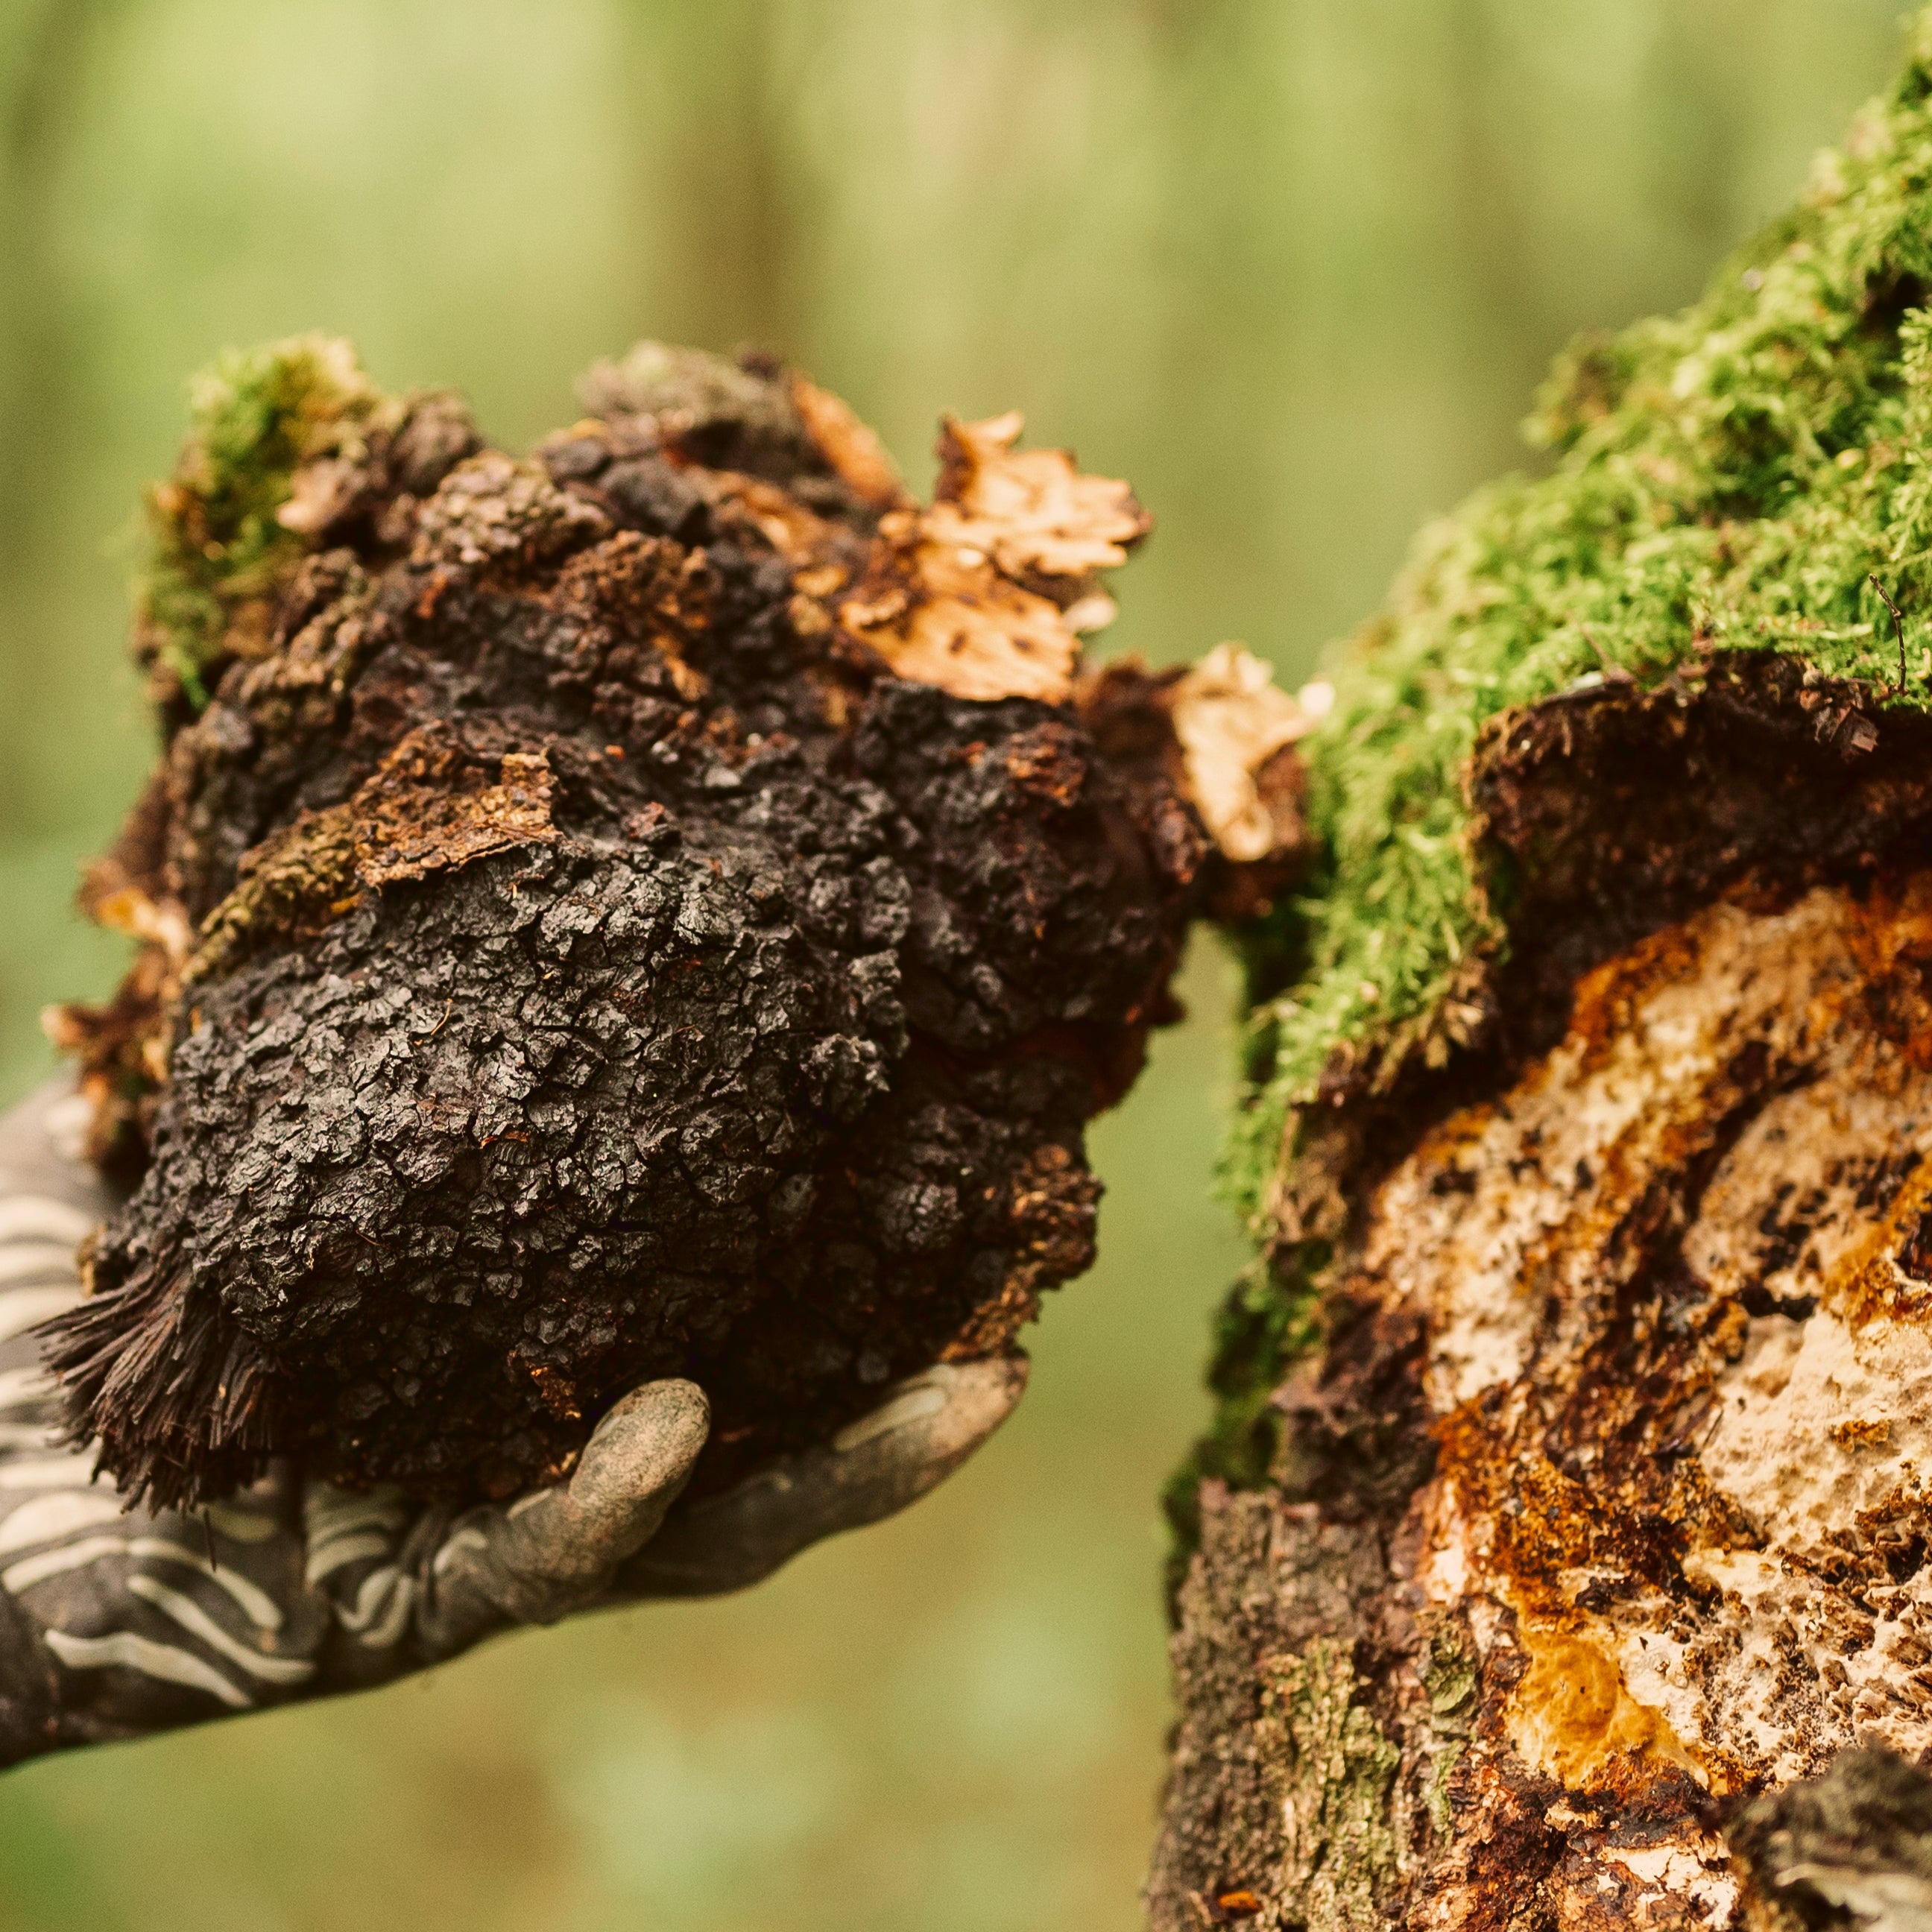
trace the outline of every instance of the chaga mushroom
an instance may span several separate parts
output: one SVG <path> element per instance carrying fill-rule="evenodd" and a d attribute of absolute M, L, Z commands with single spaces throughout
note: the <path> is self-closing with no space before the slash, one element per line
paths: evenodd
<path fill-rule="evenodd" d="M 97 1157 L 137 1184 L 89 1252 L 90 1296 L 53 1331 L 74 1423 L 129 1492 L 168 1504 L 217 1496 L 284 1454 L 342 1483 L 394 1482 L 436 1499 L 502 1495 L 565 1470 L 604 1406 L 641 1378 L 682 1373 L 707 1388 L 716 1423 L 700 1485 L 836 1430 L 892 1378 L 934 1361 L 1003 1350 L 1048 1288 L 1090 1264 L 1096 1198 L 1082 1126 L 1133 1079 L 1192 914 L 1298 848 L 1293 806 L 1224 851 L 1193 802 L 1166 680 L 1130 669 L 1075 688 L 1079 632 L 1111 610 L 1096 581 L 1150 527 L 1124 484 L 1081 476 L 1059 452 L 1016 452 L 1018 419 L 945 427 L 938 500 L 922 509 L 845 406 L 788 370 L 644 345 L 586 379 L 588 416 L 524 460 L 482 446 L 454 398 L 382 397 L 338 343 L 305 338 L 229 364 L 202 386 L 198 432 L 154 506 L 160 540 L 135 638 L 168 734 L 163 765 L 85 898 L 143 949 L 115 1003 L 55 1016 L 94 1100 Z M 1266 728 L 1222 748 L 1224 792 L 1293 736 L 1298 711 L 1274 692 Z"/>

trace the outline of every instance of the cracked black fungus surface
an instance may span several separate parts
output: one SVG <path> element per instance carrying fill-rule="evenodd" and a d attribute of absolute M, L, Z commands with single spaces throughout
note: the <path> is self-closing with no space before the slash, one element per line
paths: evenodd
<path fill-rule="evenodd" d="M 683 458 L 622 429 L 553 440 L 543 468 L 487 454 L 457 469 L 404 534 L 378 513 L 304 566 L 271 657 L 230 668 L 208 712 L 175 737 L 164 772 L 166 884 L 198 921 L 234 892 L 244 853 L 350 800 L 410 733 L 427 729 L 483 766 L 512 753 L 548 761 L 552 834 L 271 923 L 186 994 L 144 1178 L 93 1252 L 94 1295 L 58 1339 L 77 1429 L 98 1434 L 122 1484 L 165 1502 L 223 1493 L 281 1452 L 351 1484 L 388 1480 L 444 1500 L 503 1495 L 564 1470 L 604 1407 L 642 1379 L 688 1374 L 709 1391 L 715 1426 L 699 1486 L 715 1486 L 770 1453 L 820 1439 L 935 1357 L 1000 1348 L 1051 1287 L 1089 1264 L 1097 1186 L 1084 1163 L 1083 1122 L 1125 1089 L 1163 1004 L 1202 848 L 1174 831 L 1179 807 L 1103 764 L 1070 705 L 968 702 L 887 677 L 798 613 L 793 569 Z M 868 518 L 807 454 L 761 464 L 861 550 Z"/>

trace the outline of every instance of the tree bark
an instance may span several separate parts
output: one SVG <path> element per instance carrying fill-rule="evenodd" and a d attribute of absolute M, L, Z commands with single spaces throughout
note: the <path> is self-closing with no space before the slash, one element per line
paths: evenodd
<path fill-rule="evenodd" d="M 1923 1476 L 1932 1448 L 1932 874 L 1865 892 L 1824 884 L 1773 908 L 1721 902 L 1622 952 L 1583 979 L 1563 1039 L 1499 1092 L 1429 1120 L 1360 1196 L 1324 1299 L 1327 1346 L 1275 1392 L 1282 1433 L 1267 1487 L 1246 1495 L 1210 1483 L 1173 1646 L 1182 1717 L 1150 1898 L 1155 1925 L 1437 1926 L 1724 1924 L 1768 1908 L 1794 1858 L 1730 1822 L 1738 1798 L 1817 1775 L 1854 1744 L 1922 1756 L 1932 1744 L 1932 1585 Z M 1897 1802 L 1925 1810 L 1916 1773 Z"/>
<path fill-rule="evenodd" d="M 1919 258 L 1932 198 L 1898 158 L 1932 140 L 1932 10 L 1910 28 L 1905 71 L 1820 166 L 1804 202 L 1720 271 L 1696 307 L 1572 350 L 1542 398 L 1550 470 L 1481 494 L 1434 530 L 1338 677 L 1333 717 L 1304 744 L 1319 866 L 1312 890 L 1250 941 L 1252 1087 L 1232 1164 L 1266 1257 L 1230 1304 L 1215 1369 L 1216 1424 L 1172 1500 L 1184 1540 L 1172 1658 L 1180 1718 L 1148 1898 L 1154 1927 L 1488 1929 L 1932 1923 L 1932 656 L 1925 650 L 1932 327 Z"/>

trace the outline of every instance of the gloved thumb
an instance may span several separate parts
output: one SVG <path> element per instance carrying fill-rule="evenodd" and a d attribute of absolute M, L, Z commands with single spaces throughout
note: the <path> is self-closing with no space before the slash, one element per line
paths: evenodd
<path fill-rule="evenodd" d="M 472 1510 L 453 1523 L 430 1564 L 421 1634 L 439 1654 L 460 1647 L 498 1622 L 549 1623 L 585 1606 L 603 1592 L 619 1568 L 649 1541 L 687 1481 L 709 1434 L 710 1407 L 702 1390 L 690 1382 L 672 1378 L 644 1385 L 622 1398 L 598 1424 L 570 1478 L 502 1507 Z"/>

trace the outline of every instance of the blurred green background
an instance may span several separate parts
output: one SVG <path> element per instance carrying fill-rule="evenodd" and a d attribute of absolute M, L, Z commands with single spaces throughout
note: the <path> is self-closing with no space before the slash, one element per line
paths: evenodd
<path fill-rule="evenodd" d="M 69 913 L 78 860 L 108 837 L 151 752 L 122 643 L 138 485 L 170 461 L 188 373 L 223 347 L 316 326 L 352 334 L 386 386 L 459 385 L 511 445 L 571 418 L 574 372 L 638 335 L 780 347 L 853 400 L 923 484 L 937 412 L 1025 409 L 1034 434 L 1134 481 L 1161 529 L 1126 576 L 1113 644 L 1164 660 L 1242 637 L 1295 680 L 1373 602 L 1419 520 L 1521 455 L 1513 429 L 1546 359 L 1569 333 L 1687 299 L 1715 257 L 1784 200 L 1891 62 L 1896 0 L 0 0 L 0 1072 L 9 1097 L 45 1068 L 39 1006 L 110 983 L 118 950 Z M 1243 1256 L 1208 1190 L 1225 1075 L 1228 971 L 1204 943 L 1186 974 L 1194 1019 L 1160 1042 L 1150 1076 L 1093 1138 L 1108 1192 L 1095 1274 L 1057 1298 L 1037 1332 L 1034 1389 L 1013 1425 L 955 1483 L 899 1522 L 820 1550 L 743 1600 L 632 1612 L 506 1641 L 416 1685 L 16 1772 L 0 1796 L 0 1928 L 213 1932 L 347 1927 L 417 1932 L 884 1932 L 1132 1927 L 1166 1723 L 1156 1489 L 1204 1412 L 1196 1386 L 1209 1310 Z"/>

